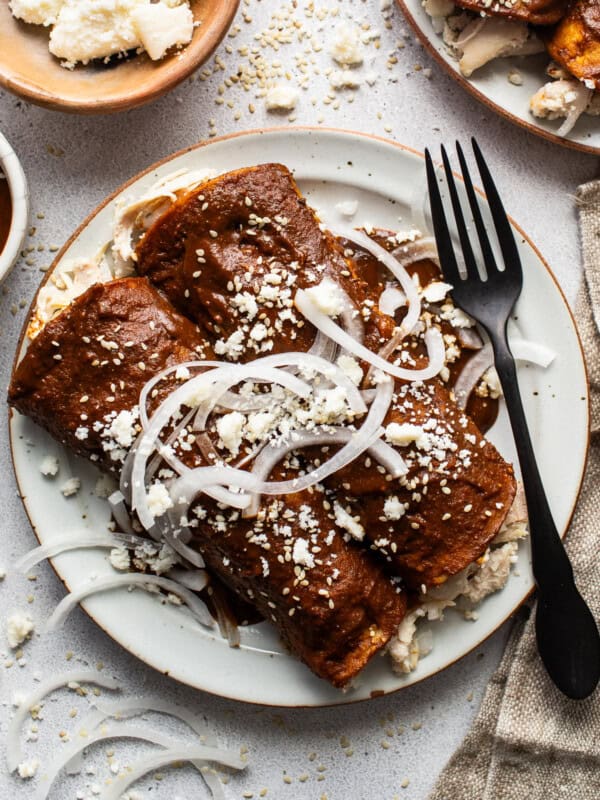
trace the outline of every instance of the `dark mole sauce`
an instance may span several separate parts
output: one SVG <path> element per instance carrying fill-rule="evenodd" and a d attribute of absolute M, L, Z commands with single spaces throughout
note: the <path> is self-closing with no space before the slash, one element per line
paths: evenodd
<path fill-rule="evenodd" d="M 368 285 L 370 292 L 377 297 L 385 288 L 389 273 L 383 271 L 381 264 L 372 255 L 345 239 L 340 239 L 344 247 L 354 251 L 352 259 L 360 276 Z M 499 405 L 498 400 L 488 397 L 480 397 L 473 391 L 469 398 L 466 409 L 467 413 L 484 435 L 489 430 L 497 419 Z M 420 260 L 409 266 L 406 270 L 412 275 L 417 274 L 422 287 L 433 281 L 443 280 L 438 266 L 432 260 Z M 450 377 L 447 386 L 452 387 L 466 363 L 478 351 L 466 348 L 461 345 L 461 355 L 455 362 L 449 365 Z M 394 233 L 386 231 L 376 231 L 373 237 L 378 243 L 388 249 L 392 249 L 386 239 Z M 442 333 L 456 335 L 456 331 L 447 323 L 442 323 Z M 397 322 L 401 322 L 402 312 L 398 311 Z"/>
<path fill-rule="evenodd" d="M 209 571 L 210 583 L 200 594 L 213 616 L 217 616 L 217 606 L 235 625 L 242 626 L 256 624 L 264 620 L 263 616 L 251 605 Z M 378 296 L 385 287 L 386 280 L 382 273 L 381 265 L 369 253 L 361 252 L 350 242 L 342 240 L 343 246 L 356 250 L 353 258 L 361 278 L 367 283 L 373 296 Z M 467 413 L 484 434 L 493 424 L 498 414 L 498 400 L 480 397 L 473 392 L 470 397 L 467 407 Z M 441 279 L 439 269 L 433 261 L 423 260 L 411 265 L 408 271 L 412 274 L 418 274 L 421 285 L 426 285 L 432 281 Z M 449 386 L 452 386 L 465 364 L 477 351 L 461 347 L 462 351 L 458 360 L 449 366 L 450 374 Z M 446 322 L 442 327 L 444 333 L 451 333 L 455 335 L 455 330 Z"/>
<path fill-rule="evenodd" d="M 474 422 L 484 435 L 492 426 L 497 418 L 499 406 L 498 400 L 488 397 L 481 397 L 473 391 L 469 397 L 466 408 L 467 414 Z M 423 286 L 432 281 L 441 279 L 441 275 L 436 264 L 431 261 L 420 261 L 407 270 L 412 274 L 418 274 L 421 285 Z M 450 376 L 447 386 L 453 387 L 461 371 L 477 351 L 460 345 L 462 353 L 456 361 L 448 365 Z M 442 325 L 442 333 L 456 335 L 456 330 L 448 323 Z"/>
<path fill-rule="evenodd" d="M 7 181 L 0 171 L 0 252 L 1 254 L 6 243 L 11 225 L 12 213 L 12 204 L 9 186 Z"/>
<path fill-rule="evenodd" d="M 257 624 L 265 619 L 256 608 L 246 601 L 239 595 L 223 583 L 213 572 L 209 570 L 210 583 L 200 594 L 212 615 L 217 618 L 217 606 L 229 617 L 230 621 L 239 626 Z"/>

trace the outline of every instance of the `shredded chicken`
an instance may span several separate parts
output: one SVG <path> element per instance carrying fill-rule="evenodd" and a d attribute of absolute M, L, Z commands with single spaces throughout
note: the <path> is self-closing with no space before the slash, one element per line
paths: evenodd
<path fill-rule="evenodd" d="M 27 335 L 31 340 L 43 329 L 47 322 L 53 318 L 64 308 L 95 283 L 112 280 L 113 276 L 109 267 L 104 258 L 107 245 L 104 245 L 94 257 L 73 259 L 63 262 L 51 274 L 49 279 L 39 292 L 35 310 L 28 327 Z"/>
<path fill-rule="evenodd" d="M 27 332 L 29 339 L 33 339 L 49 321 L 92 285 L 135 274 L 134 263 L 134 252 L 135 244 L 157 217 L 165 211 L 168 206 L 184 194 L 214 176 L 216 171 L 210 169 L 191 171 L 183 169 L 157 180 L 139 199 L 131 200 L 122 199 L 116 205 L 113 226 L 112 248 L 110 242 L 105 243 L 93 258 L 78 258 L 64 261 L 52 272 L 48 281 L 40 290 L 37 301 Z"/>
<path fill-rule="evenodd" d="M 408 613 L 388 645 L 394 671 L 400 674 L 410 673 L 417 667 L 418 661 L 431 651 L 433 644 L 433 633 L 429 630 L 419 630 L 419 620 L 443 620 L 445 610 L 454 607 L 461 611 L 466 619 L 478 619 L 474 607 L 486 597 L 502 589 L 509 578 L 511 566 L 517 560 L 518 540 L 527 535 L 527 512 L 522 485 L 519 484 L 514 502 L 498 534 L 484 555 L 474 563 L 439 586 L 429 589 L 419 597 L 419 604 Z"/>
<path fill-rule="evenodd" d="M 474 71 L 496 58 L 511 55 L 524 54 L 524 49 L 528 52 L 538 52 L 543 50 L 543 46 L 533 34 L 525 23 L 494 17 L 474 18 L 462 31 L 455 41 L 454 46 L 460 55 L 459 66 L 462 73 L 466 77 L 470 77 Z"/>
<path fill-rule="evenodd" d="M 530 109 L 535 117 L 551 119 L 565 118 L 565 122 L 558 131 L 558 135 L 566 135 L 572 128 L 579 117 L 585 111 L 589 104 L 593 94 L 592 90 L 585 87 L 583 83 L 575 79 L 570 80 L 560 79 L 547 83 L 538 90 L 530 100 Z"/>
<path fill-rule="evenodd" d="M 511 56 L 523 56 L 544 52 L 545 48 L 543 43 L 526 23 L 500 17 L 482 16 L 465 11 L 456 14 L 452 4 L 446 0 L 424 0 L 423 5 L 426 12 L 430 17 L 434 31 L 441 35 L 451 54 L 458 60 L 461 73 L 469 78 L 475 71 L 496 58 Z M 560 66 L 551 61 L 546 71 L 553 80 L 540 88 L 530 100 L 530 111 L 536 117 L 551 120 L 565 118 L 564 122 L 557 131 L 558 136 L 565 136 L 571 131 L 581 114 L 600 115 L 600 100 L 597 100 L 592 86 L 574 79 Z M 515 85 L 521 85 L 522 81 L 512 80 Z"/>

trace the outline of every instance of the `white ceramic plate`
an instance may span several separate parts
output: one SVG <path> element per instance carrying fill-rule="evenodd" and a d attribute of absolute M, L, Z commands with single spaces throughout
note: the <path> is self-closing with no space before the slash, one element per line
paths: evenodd
<path fill-rule="evenodd" d="M 529 99 L 542 85 L 550 80 L 544 71 L 551 59 L 547 53 L 523 57 L 497 58 L 478 70 L 468 79 L 461 74 L 457 62 L 449 53 L 441 37 L 434 30 L 429 16 L 422 7 L 422 0 L 397 0 L 405 16 L 426 48 L 450 75 L 479 100 L 506 118 L 535 134 L 561 145 L 598 154 L 600 150 L 600 121 L 597 117 L 583 114 L 567 137 L 558 136 L 556 132 L 564 120 L 551 120 L 535 118 L 529 111 Z M 507 76 L 511 69 L 517 69 L 523 78 L 523 85 L 517 86 L 510 83 Z"/>
<path fill-rule="evenodd" d="M 225 641 L 201 628 L 184 610 L 161 604 L 143 591 L 116 591 L 91 597 L 83 604 L 86 611 L 121 645 L 147 663 L 185 683 L 216 694 L 245 701 L 286 706 L 313 706 L 349 702 L 398 690 L 442 670 L 482 642 L 517 608 L 532 588 L 527 547 L 522 544 L 517 567 L 506 588 L 483 603 L 477 623 L 467 622 L 450 610 L 442 624 L 434 623 L 434 649 L 409 676 L 394 676 L 388 657 L 377 657 L 361 675 L 356 687 L 344 694 L 313 676 L 305 666 L 282 650 L 274 630 L 267 622 L 243 629 L 241 649 L 230 649 Z M 160 177 L 176 169 L 213 167 L 221 172 L 270 160 L 283 162 L 294 171 L 301 188 L 311 204 L 324 210 L 344 198 L 360 201 L 355 223 L 370 221 L 394 229 L 412 227 L 410 205 L 416 187 L 423 187 L 424 163 L 420 155 L 384 140 L 347 132 L 290 128 L 237 135 L 197 146 L 151 168 L 106 201 L 75 234 L 55 261 L 94 253 L 109 237 L 114 204 L 121 193 L 138 194 Z M 579 341 L 567 305 L 550 272 L 531 243 L 518 231 L 517 235 L 525 276 L 523 295 L 517 308 L 521 333 L 554 349 L 558 355 L 549 370 L 523 369 L 518 375 L 536 451 L 558 529 L 565 530 L 577 497 L 585 460 L 588 435 L 587 385 Z M 93 495 L 98 472 L 89 464 L 74 458 L 33 423 L 15 413 L 10 424 L 15 471 L 24 503 L 40 542 L 50 542 L 70 527 L 84 531 L 104 530 L 110 518 L 107 503 Z M 62 554 L 52 562 L 68 588 L 75 590 L 90 573 L 112 574 L 105 551 L 83 550 Z M 514 451 L 505 415 L 501 415 L 491 437 L 507 459 L 514 460 Z M 38 463 L 49 452 L 60 460 L 60 477 L 52 482 L 42 477 Z M 82 491 L 73 498 L 65 499 L 58 488 L 69 475 L 82 477 Z"/>

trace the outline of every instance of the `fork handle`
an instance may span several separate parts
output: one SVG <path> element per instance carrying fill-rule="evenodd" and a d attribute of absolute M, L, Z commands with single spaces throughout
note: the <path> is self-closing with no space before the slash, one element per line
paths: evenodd
<path fill-rule="evenodd" d="M 538 601 L 536 617 L 536 635 L 541 658 L 551 678 L 561 691 L 569 697 L 580 699 L 589 695 L 600 680 L 600 635 L 594 617 L 576 587 L 570 562 L 552 517 L 535 458 L 518 385 L 515 362 L 508 345 L 505 330 L 501 335 L 491 337 L 495 358 L 495 366 L 502 386 L 520 464 L 528 510 L 532 555 L 532 569 L 538 592 Z"/>

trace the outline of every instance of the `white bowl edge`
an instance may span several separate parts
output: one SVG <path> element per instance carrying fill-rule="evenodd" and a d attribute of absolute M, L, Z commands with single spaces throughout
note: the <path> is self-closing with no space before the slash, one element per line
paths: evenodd
<path fill-rule="evenodd" d="M 27 182 L 22 166 L 14 150 L 4 136 L 0 132 L 0 166 L 5 175 L 11 196 L 12 210 L 12 216 L 7 240 L 0 254 L 0 281 L 2 281 L 10 271 L 17 259 L 23 243 L 27 229 L 29 217 L 29 194 Z"/>

